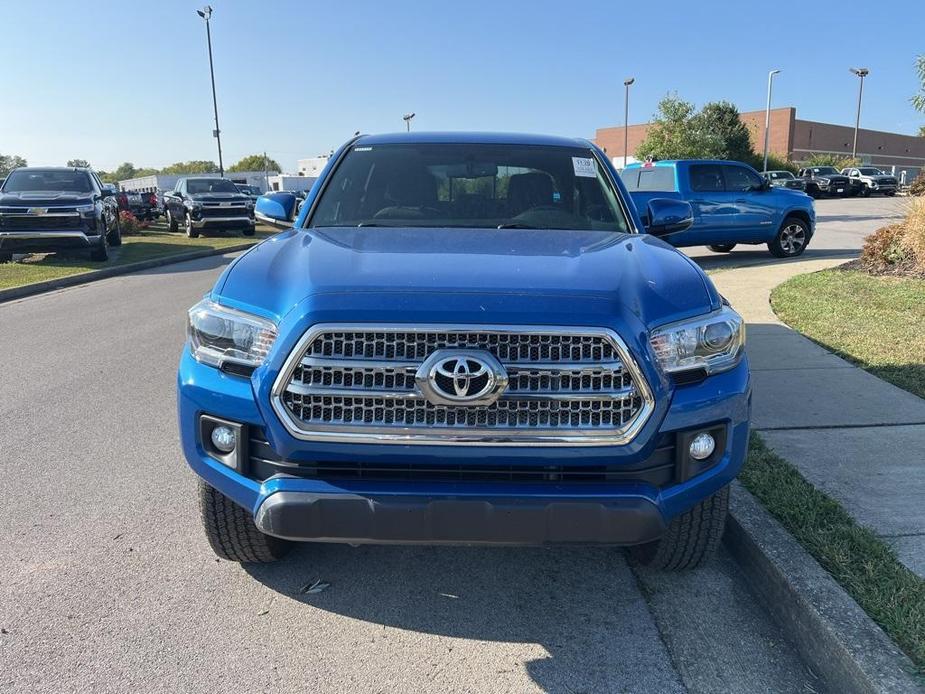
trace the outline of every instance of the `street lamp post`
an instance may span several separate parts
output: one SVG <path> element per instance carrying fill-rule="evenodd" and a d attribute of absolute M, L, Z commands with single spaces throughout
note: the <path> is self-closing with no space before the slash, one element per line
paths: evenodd
<path fill-rule="evenodd" d="M 764 152 L 763 171 L 766 172 L 768 164 L 769 144 L 770 113 L 771 103 L 772 85 L 773 77 L 782 71 L 778 69 L 770 71 L 768 75 L 767 101 L 766 106 L 766 116 L 764 136 Z"/>
<path fill-rule="evenodd" d="M 410 131 L 411 120 L 417 115 L 413 112 L 403 114 L 403 120 L 405 121 L 406 125 L 407 132 L 411 132 Z"/>
<path fill-rule="evenodd" d="M 862 100 L 864 79 L 869 73 L 869 69 L 865 68 L 850 68 L 850 72 L 851 72 L 860 78 L 857 110 L 852 151 L 852 158 L 856 158 L 857 154 L 857 148 L 858 134 Z"/>
<path fill-rule="evenodd" d="M 625 92 L 624 144 L 624 164 L 623 168 L 626 168 L 627 164 L 628 150 L 628 111 L 629 87 L 634 83 L 635 79 L 633 76 L 624 80 Z"/>
<path fill-rule="evenodd" d="M 197 10 L 197 14 L 205 20 L 207 32 L 207 40 L 213 101 L 215 124 L 215 128 L 213 134 L 217 141 L 220 176 L 224 176 L 221 145 L 216 93 L 211 42 L 210 23 L 210 19 L 212 12 L 211 6 L 207 5 L 204 8 Z"/>

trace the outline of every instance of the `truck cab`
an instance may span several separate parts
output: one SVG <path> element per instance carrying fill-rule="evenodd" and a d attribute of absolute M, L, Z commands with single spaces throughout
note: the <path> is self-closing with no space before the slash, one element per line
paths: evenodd
<path fill-rule="evenodd" d="M 755 169 L 745 163 L 721 160 L 672 160 L 630 165 L 621 171 L 621 178 L 637 208 L 644 212 L 649 201 L 655 198 L 671 198 L 690 202 L 695 222 L 686 231 L 667 237 L 668 242 L 676 246 L 706 246 L 717 252 L 729 252 L 738 244 L 766 244 L 773 255 L 784 258 L 801 255 L 811 240 L 815 226 L 815 213 L 812 200 L 800 191 L 771 186 Z"/>

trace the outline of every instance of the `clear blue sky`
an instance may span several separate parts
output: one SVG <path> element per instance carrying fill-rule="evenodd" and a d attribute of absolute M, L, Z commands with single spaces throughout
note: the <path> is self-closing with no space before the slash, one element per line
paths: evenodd
<path fill-rule="evenodd" d="M 767 70 L 782 68 L 775 82 L 774 106 L 794 105 L 804 119 L 853 124 L 858 79 L 847 71 L 851 65 L 871 68 L 865 87 L 862 127 L 914 134 L 925 119 L 908 104 L 917 87 L 913 67 L 914 54 L 925 52 L 925 1 L 813 3 L 735 1 L 730 3 L 580 1 L 342 2 L 212 0 L 216 77 L 226 164 L 263 149 L 291 171 L 297 158 L 331 150 L 357 131 L 380 132 L 402 129 L 401 113 L 416 111 L 415 128 L 541 132 L 592 137 L 596 128 L 623 123 L 623 77 L 634 74 L 630 122 L 649 120 L 659 99 L 670 90 L 697 104 L 727 98 L 744 111 L 764 108 Z M 174 0 L 152 3 L 0 0 L 3 61 L 0 106 L 0 154 L 20 154 L 35 164 L 62 164 L 69 158 L 87 158 L 97 169 L 110 169 L 127 160 L 139 166 L 162 166 L 179 160 L 216 159 L 204 27 L 194 10 L 202 3 Z"/>

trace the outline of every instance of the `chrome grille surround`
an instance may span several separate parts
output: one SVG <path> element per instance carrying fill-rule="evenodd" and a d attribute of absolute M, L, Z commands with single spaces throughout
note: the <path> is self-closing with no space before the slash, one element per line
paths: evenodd
<path fill-rule="evenodd" d="M 293 348 L 274 384 L 271 397 L 273 408 L 293 437 L 312 441 L 441 445 L 621 445 L 632 440 L 651 415 L 655 403 L 647 382 L 618 334 L 606 328 L 488 325 L 319 324 L 311 327 Z M 431 404 L 415 385 L 415 373 L 428 356 L 439 349 L 484 350 L 491 352 L 507 370 L 510 383 L 499 400 L 488 406 L 451 406 Z"/>

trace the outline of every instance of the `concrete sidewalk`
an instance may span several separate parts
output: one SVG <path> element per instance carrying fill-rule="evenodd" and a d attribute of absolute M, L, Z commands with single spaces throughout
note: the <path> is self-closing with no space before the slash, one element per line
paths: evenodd
<path fill-rule="evenodd" d="M 925 400 L 881 380 L 839 358 L 780 322 L 769 305 L 770 290 L 793 276 L 838 265 L 842 259 L 783 262 L 759 267 L 747 267 L 715 273 L 710 278 L 748 323 L 748 352 L 753 373 L 754 393 L 753 425 L 772 449 L 800 469 L 801 473 L 821 490 L 840 502 L 855 519 L 892 544 L 900 560 L 919 575 L 925 577 L 925 422 Z"/>

